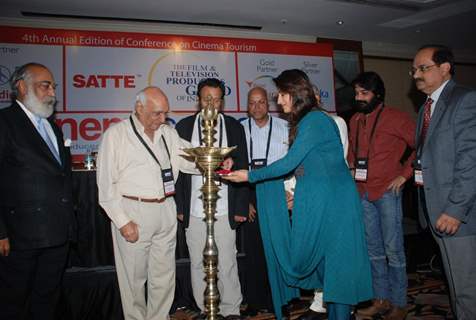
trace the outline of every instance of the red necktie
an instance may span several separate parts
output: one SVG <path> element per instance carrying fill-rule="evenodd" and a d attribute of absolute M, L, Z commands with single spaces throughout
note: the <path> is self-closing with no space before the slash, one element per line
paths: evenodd
<path fill-rule="evenodd" d="M 434 101 L 430 98 L 428 98 L 425 103 L 424 106 L 423 124 L 421 132 L 421 141 L 424 142 L 430 124 L 431 114 L 431 106 L 433 102 Z"/>

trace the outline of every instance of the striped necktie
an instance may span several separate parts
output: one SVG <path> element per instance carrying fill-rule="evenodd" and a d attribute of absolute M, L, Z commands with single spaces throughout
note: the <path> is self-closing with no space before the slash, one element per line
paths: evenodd
<path fill-rule="evenodd" d="M 423 124 L 421 132 L 421 141 L 424 143 L 428 129 L 430 124 L 431 114 L 431 108 L 433 101 L 431 98 L 428 98 L 425 103 L 424 106 Z"/>

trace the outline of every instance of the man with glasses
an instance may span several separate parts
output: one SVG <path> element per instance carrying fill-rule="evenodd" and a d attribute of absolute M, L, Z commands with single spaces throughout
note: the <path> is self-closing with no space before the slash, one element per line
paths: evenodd
<path fill-rule="evenodd" d="M 236 240 L 236 228 L 238 224 L 246 221 L 248 214 L 249 193 L 247 185 L 221 182 L 218 200 L 216 206 L 215 238 L 218 249 L 218 287 L 220 294 L 220 313 L 228 319 L 239 318 L 242 297 L 240 282 L 238 276 Z M 202 177 L 181 173 L 176 185 L 177 191 L 176 197 L 178 219 L 182 221 L 186 231 L 186 239 L 190 257 L 191 278 L 194 299 L 196 303 L 202 312 L 204 312 L 204 293 L 206 285 L 204 278 L 203 259 L 203 250 L 205 246 L 206 230 L 200 189 L 203 182 Z M 238 146 L 231 154 L 236 169 L 248 169 L 248 160 L 244 130 L 238 121 L 220 112 L 215 129 L 215 147 Z M 210 103 L 221 112 L 223 105 L 223 100 L 225 93 L 225 87 L 223 82 L 215 78 L 206 78 L 199 82 L 197 90 L 200 109 Z M 177 123 L 176 128 L 180 136 L 184 139 L 191 142 L 194 147 L 202 145 L 202 128 L 200 112 L 183 119 Z"/>
<path fill-rule="evenodd" d="M 43 65 L 36 63 L 28 63 L 16 69 L 11 78 L 12 95 L 14 100 L 11 106 L 0 111 L 0 319 L 54 319 L 67 258 L 69 233 L 73 217 L 70 152 L 64 145 L 62 132 L 55 124 L 52 117 L 56 102 L 55 89 L 56 85 L 52 73 Z"/>
<path fill-rule="evenodd" d="M 416 134 L 417 155 L 415 165 L 415 182 L 419 186 L 420 222 L 424 228 L 429 226 L 434 237 L 439 246 L 448 284 L 452 308 L 457 319 L 462 320 L 476 319 L 476 161 L 476 91 L 459 85 L 452 79 L 455 72 L 453 53 L 448 47 L 437 45 L 428 45 L 419 49 L 413 61 L 413 66 L 410 72 L 417 88 L 428 96 L 424 106 L 420 109 Z"/>
<path fill-rule="evenodd" d="M 401 197 L 404 184 L 412 175 L 412 162 L 414 153 L 402 163 L 402 158 L 407 148 L 414 148 L 415 123 L 408 114 L 384 104 L 385 94 L 385 86 L 379 75 L 374 72 L 363 72 L 351 83 L 354 89 L 357 112 L 350 120 L 348 163 L 354 172 L 354 176 L 361 198 L 368 251 L 371 264 L 374 299 L 370 307 L 358 310 L 358 314 L 365 317 L 383 316 L 386 320 L 403 320 L 407 313 L 407 286 L 406 263 L 403 238 Z"/>

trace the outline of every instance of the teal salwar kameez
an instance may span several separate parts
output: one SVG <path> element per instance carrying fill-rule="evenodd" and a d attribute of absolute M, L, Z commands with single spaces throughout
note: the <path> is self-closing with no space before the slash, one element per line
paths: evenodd
<path fill-rule="evenodd" d="M 249 172 L 249 181 L 256 184 L 260 227 L 267 261 L 268 271 L 276 317 L 281 320 L 281 306 L 300 294 L 298 288 L 308 289 L 323 288 L 325 301 L 329 303 L 351 305 L 372 298 L 372 287 L 369 260 L 365 241 L 361 205 L 355 185 L 345 161 L 337 127 L 332 119 L 321 111 L 311 111 L 299 123 L 296 138 L 287 155 L 283 158 L 264 168 Z M 295 175 L 297 180 L 294 198 L 294 205 L 291 223 L 286 205 L 283 177 L 296 170 Z"/>

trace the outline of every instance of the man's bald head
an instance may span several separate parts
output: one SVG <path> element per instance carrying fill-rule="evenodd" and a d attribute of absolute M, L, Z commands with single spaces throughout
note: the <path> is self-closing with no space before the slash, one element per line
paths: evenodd
<path fill-rule="evenodd" d="M 135 108 L 137 108 L 138 104 L 139 103 L 143 105 L 147 105 L 147 104 L 150 99 L 152 103 L 157 104 L 164 104 L 169 105 L 167 96 L 165 94 L 160 88 L 152 86 L 142 89 L 137 95 Z"/>
<path fill-rule="evenodd" d="M 253 87 L 253 88 L 249 90 L 248 95 L 248 99 L 253 94 L 260 94 L 267 98 L 267 92 L 264 88 L 257 86 L 258 87 Z"/>
<path fill-rule="evenodd" d="M 144 127 L 146 133 L 150 135 L 157 130 L 160 126 L 166 122 L 166 117 L 169 110 L 169 104 L 168 99 L 164 92 L 159 87 L 147 87 L 140 91 L 137 95 L 135 106 L 136 116 Z"/>
<path fill-rule="evenodd" d="M 267 93 L 265 89 L 261 87 L 253 87 L 248 93 L 248 113 L 250 117 L 254 119 L 259 126 L 265 125 L 267 123 L 269 106 L 267 97 Z"/>

